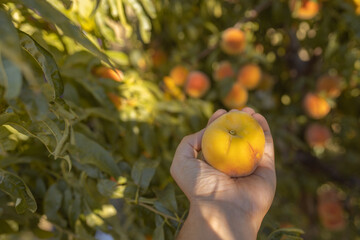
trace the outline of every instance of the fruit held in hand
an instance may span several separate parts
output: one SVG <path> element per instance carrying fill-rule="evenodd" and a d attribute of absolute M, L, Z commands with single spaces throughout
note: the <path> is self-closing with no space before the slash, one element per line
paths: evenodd
<path fill-rule="evenodd" d="M 265 138 L 263 130 L 259 124 L 253 117 L 246 113 L 241 111 L 233 111 L 222 115 L 208 126 L 205 131 L 202 140 L 202 151 L 206 161 L 212 166 L 222 172 L 232 177 L 238 177 L 250 175 L 256 168 L 263 155 L 265 144 Z"/>

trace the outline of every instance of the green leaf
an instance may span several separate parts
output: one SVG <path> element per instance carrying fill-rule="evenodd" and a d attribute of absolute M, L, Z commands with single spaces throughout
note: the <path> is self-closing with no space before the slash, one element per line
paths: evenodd
<path fill-rule="evenodd" d="M 63 197 L 61 191 L 58 189 L 57 184 L 54 184 L 50 186 L 45 196 L 44 203 L 44 209 L 46 216 L 50 219 L 56 219 L 58 210 L 60 209 Z"/>
<path fill-rule="evenodd" d="M 73 0 L 61 0 L 61 1 L 63 5 L 67 10 L 70 9 L 73 3 Z"/>
<path fill-rule="evenodd" d="M 0 190 L 1 190 L 10 196 L 15 202 L 15 206 L 16 212 L 20 214 L 25 213 L 27 209 L 28 210 L 32 212 L 35 212 L 37 208 L 37 205 L 35 200 L 31 192 L 24 182 L 21 178 L 14 174 L 1 169 L 0 170 Z"/>
<path fill-rule="evenodd" d="M 140 0 L 144 8 L 149 16 L 154 19 L 155 18 L 157 17 L 156 10 L 154 5 L 152 1 L 150 0 Z"/>
<path fill-rule="evenodd" d="M 79 132 L 75 132 L 75 145 L 71 145 L 69 149 L 71 156 L 76 157 L 79 162 L 93 165 L 97 167 L 101 170 L 112 176 L 116 177 L 120 176 L 121 172 L 119 168 L 116 164 L 111 154 L 100 145 L 86 136 Z"/>
<path fill-rule="evenodd" d="M 137 161 L 134 164 L 132 169 L 131 176 L 135 183 L 136 184 L 142 188 L 146 190 L 149 186 L 150 182 L 154 175 L 157 167 L 159 165 L 159 161 L 150 160 L 145 158 L 142 158 Z"/>
<path fill-rule="evenodd" d="M 128 66 L 129 64 L 129 59 L 127 55 L 123 52 L 117 51 L 113 51 L 110 50 L 106 51 L 106 53 L 110 58 L 112 60 L 117 64 L 123 66 Z"/>
<path fill-rule="evenodd" d="M 24 32 L 19 32 L 20 39 L 20 43 L 24 50 L 28 52 L 40 66 L 45 76 L 46 80 L 50 83 L 54 90 L 53 99 L 59 98 L 62 94 L 64 90 L 63 82 L 59 73 L 58 67 L 52 55 L 46 50 L 37 43 L 34 39 Z"/>
<path fill-rule="evenodd" d="M 0 85 L 1 85 L 5 88 L 5 92 L 4 96 L 6 100 L 16 99 L 19 95 L 21 90 L 22 84 L 22 75 L 20 69 L 14 64 L 10 61 L 5 58 L 1 58 L 1 55 L 0 57 Z"/>
<path fill-rule="evenodd" d="M 101 51 L 83 34 L 79 28 L 75 25 L 64 15 L 45 0 L 23 0 L 22 3 L 29 8 L 34 10 L 39 13 L 39 15 L 48 21 L 56 24 L 64 33 L 64 34 L 78 42 L 96 56 L 97 56 L 107 63 L 112 66 L 107 56 Z"/>
<path fill-rule="evenodd" d="M 107 179 L 102 179 L 98 181 L 97 186 L 98 191 L 104 196 L 110 198 L 116 199 L 117 198 L 123 198 L 124 196 L 125 185 L 118 185 L 118 183 Z"/>
<path fill-rule="evenodd" d="M 35 89 L 39 88 L 35 77 L 32 70 L 29 65 L 24 59 L 22 55 L 20 46 L 19 41 L 20 41 L 17 30 L 14 26 L 10 17 L 4 10 L 0 8 L 0 54 L 2 54 L 11 61 L 19 68 L 20 68 L 29 82 L 31 86 Z M 0 73 L 1 75 L 1 70 Z"/>
<path fill-rule="evenodd" d="M 74 227 L 77 220 L 78 219 L 81 212 L 81 196 L 79 193 L 75 192 L 73 193 L 74 197 L 72 201 L 70 202 L 67 213 L 68 215 L 69 222 L 72 227 Z"/>
<path fill-rule="evenodd" d="M 91 14 L 91 15 L 95 14 L 95 13 L 99 7 L 99 6 L 101 2 L 101 0 L 96 0 L 96 3 L 94 8 Z"/>
<path fill-rule="evenodd" d="M 177 204 L 176 200 L 174 187 L 172 184 L 168 184 L 165 188 L 165 189 L 161 191 L 157 191 L 156 194 L 158 198 L 158 201 L 162 203 L 166 208 L 176 213 L 178 211 Z"/>
<path fill-rule="evenodd" d="M 19 43 L 19 39 L 17 31 L 12 22 L 10 17 L 4 10 L 0 8 L 0 37 L 1 35 L 0 42 L 0 52 L 4 52 L 7 57 L 10 53 L 17 55 L 13 57 L 20 56 L 21 56 L 21 53 Z"/>
<path fill-rule="evenodd" d="M 140 3 L 136 0 L 126 0 L 128 4 L 132 7 L 138 19 L 139 23 L 139 25 L 140 35 L 144 43 L 148 43 L 150 42 L 151 34 L 151 27 L 152 29 L 151 23 L 149 19 L 146 15 Z"/>
<path fill-rule="evenodd" d="M 153 236 L 153 238 L 151 239 L 156 240 L 165 240 L 164 229 L 164 225 L 162 224 L 158 226 L 157 226 L 154 231 Z"/>
<path fill-rule="evenodd" d="M 284 236 L 288 237 L 284 239 L 288 239 L 299 240 L 304 239 L 299 236 L 302 234 L 304 234 L 304 231 L 300 229 L 296 228 L 282 228 L 274 231 L 269 235 L 267 239 L 270 240 L 275 240 L 279 239 L 283 236 Z"/>
<path fill-rule="evenodd" d="M 6 221 L 1 219 L 0 222 L 0 232 L 3 236 L 3 234 L 15 233 L 17 231 Z"/>
<path fill-rule="evenodd" d="M 85 228 L 80 220 L 77 220 L 75 224 L 75 232 L 79 237 L 80 235 L 79 239 L 96 240 L 89 232 L 88 234 L 87 228 Z"/>

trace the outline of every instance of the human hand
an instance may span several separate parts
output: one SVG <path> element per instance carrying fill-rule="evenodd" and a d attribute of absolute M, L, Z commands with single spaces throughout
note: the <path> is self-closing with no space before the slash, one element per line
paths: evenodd
<path fill-rule="evenodd" d="M 233 178 L 217 170 L 204 161 L 196 158 L 201 150 L 201 142 L 205 129 L 183 138 L 176 151 L 170 171 L 174 179 L 190 201 L 190 210 L 189 215 L 178 237 L 186 239 L 196 239 L 195 228 L 209 228 L 212 233 L 206 238 L 201 230 L 199 237 L 203 239 L 238 239 L 241 235 L 245 239 L 255 239 L 258 230 L 264 217 L 271 205 L 275 193 L 276 183 L 276 178 L 274 162 L 274 156 L 273 141 L 269 127 L 265 118 L 250 108 L 244 108 L 242 111 L 247 113 L 257 120 L 264 132 L 266 142 L 263 156 L 256 169 L 251 175 L 245 177 Z M 208 125 L 227 111 L 220 109 L 213 114 L 209 120 Z M 205 226 L 200 226 L 203 219 Z"/>

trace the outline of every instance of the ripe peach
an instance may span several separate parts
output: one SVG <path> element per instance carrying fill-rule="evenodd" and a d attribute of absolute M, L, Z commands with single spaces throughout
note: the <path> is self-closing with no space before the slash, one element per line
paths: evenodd
<path fill-rule="evenodd" d="M 312 93 L 307 93 L 303 101 L 303 105 L 306 112 L 309 116 L 315 119 L 320 119 L 326 116 L 330 111 L 330 106 L 326 100 L 322 97 L 316 94 Z"/>
<path fill-rule="evenodd" d="M 229 61 L 221 61 L 216 67 L 214 71 L 213 76 L 216 81 L 220 81 L 226 78 L 229 78 L 234 76 L 235 74 L 231 64 Z"/>
<path fill-rule="evenodd" d="M 117 69 L 115 69 L 115 71 L 111 68 L 103 66 L 96 66 L 98 67 L 93 67 L 91 72 L 94 76 L 98 77 L 111 79 L 115 81 L 120 82 L 123 80 L 124 76 L 123 72 Z"/>
<path fill-rule="evenodd" d="M 205 130 L 202 141 L 202 151 L 206 161 L 212 166 L 218 170 L 232 177 L 238 177 L 250 175 L 256 168 L 263 155 L 265 144 L 265 139 L 263 130 L 256 120 L 247 113 L 240 111 L 232 111 L 221 116 L 209 125 Z"/>
<path fill-rule="evenodd" d="M 248 93 L 246 89 L 240 84 L 239 83 L 235 83 L 232 87 L 232 88 L 225 98 L 222 101 L 225 107 L 229 109 L 239 109 L 243 108 L 246 104 L 248 99 Z"/>
<path fill-rule="evenodd" d="M 246 42 L 245 41 L 245 36 L 244 32 L 238 29 L 234 28 L 227 28 L 222 34 L 220 46 L 222 50 L 226 53 L 230 55 L 235 55 L 240 53 L 244 50 Z"/>
<path fill-rule="evenodd" d="M 324 75 L 317 80 L 317 91 L 321 93 L 322 92 L 323 92 L 329 97 L 335 98 L 339 96 L 341 92 L 341 88 L 340 83 L 341 85 L 341 80 L 338 76 L 334 76 Z"/>
<path fill-rule="evenodd" d="M 358 15 L 360 15 L 360 0 L 354 0 L 355 8 L 356 6 L 355 13 Z"/>
<path fill-rule="evenodd" d="M 328 189 L 321 189 L 321 190 L 318 196 L 318 204 L 317 209 L 319 217 L 321 222 L 324 227 L 330 230 L 336 231 L 344 229 L 346 224 L 346 219 L 345 219 L 343 206 L 340 200 L 337 190 L 332 187 Z"/>
<path fill-rule="evenodd" d="M 114 93 L 110 92 L 108 92 L 107 95 L 109 98 L 113 103 L 115 107 L 119 110 L 121 109 L 122 101 L 122 100 L 119 96 Z"/>
<path fill-rule="evenodd" d="M 331 133 L 329 129 L 325 126 L 315 123 L 311 123 L 307 128 L 305 132 L 305 138 L 308 144 L 312 147 L 324 147 L 328 141 L 331 137 Z"/>
<path fill-rule="evenodd" d="M 306 20 L 312 19 L 313 18 L 318 14 L 320 7 L 318 2 L 311 0 L 301 0 L 301 4 L 299 0 L 291 0 L 289 4 L 290 4 L 290 8 L 293 13 L 293 16 L 299 19 Z"/>
<path fill-rule="evenodd" d="M 259 66 L 255 64 L 248 64 L 244 66 L 243 66 L 240 70 L 237 77 L 237 81 L 243 85 L 246 88 L 250 90 L 256 88 L 259 83 L 261 79 L 261 70 Z"/>
<path fill-rule="evenodd" d="M 344 229 L 345 225 L 345 221 L 343 208 L 340 202 L 323 202 L 319 204 L 318 209 L 318 215 L 319 213 L 320 220 L 324 227 L 330 230 L 340 230 Z"/>
<path fill-rule="evenodd" d="M 196 98 L 200 98 L 205 95 L 205 93 L 209 90 L 210 86 L 210 81 L 208 77 L 203 72 L 199 71 L 193 71 L 189 73 L 186 84 L 185 85 L 185 92 L 191 97 Z"/>
<path fill-rule="evenodd" d="M 181 65 L 176 65 L 170 72 L 170 76 L 173 80 L 177 86 L 183 86 L 185 83 L 189 73 L 188 69 Z"/>

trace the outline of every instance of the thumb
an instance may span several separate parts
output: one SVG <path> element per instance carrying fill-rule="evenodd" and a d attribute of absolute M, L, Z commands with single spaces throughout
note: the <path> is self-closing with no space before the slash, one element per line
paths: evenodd
<path fill-rule="evenodd" d="M 197 158 L 198 153 L 201 149 L 201 143 L 202 139 L 205 129 L 200 130 L 200 131 L 190 135 L 184 137 L 178 146 L 177 150 L 176 150 L 174 158 L 174 161 L 179 158 Z"/>

